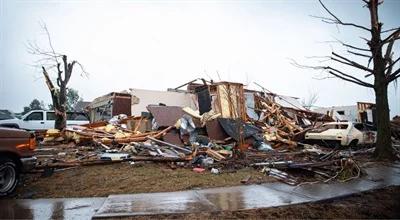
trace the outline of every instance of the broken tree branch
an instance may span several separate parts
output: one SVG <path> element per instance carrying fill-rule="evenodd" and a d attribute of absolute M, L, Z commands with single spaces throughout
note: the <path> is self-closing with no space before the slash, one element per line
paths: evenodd
<path fill-rule="evenodd" d="M 361 25 L 356 24 L 352 23 L 343 22 L 336 16 L 323 4 L 321 0 L 319 0 L 319 2 L 325 10 L 327 12 L 335 19 L 325 18 L 325 22 L 323 19 L 324 22 L 334 24 L 339 24 L 345 26 L 352 26 L 360 29 L 365 30 L 369 32 L 371 32 L 372 31 L 368 28 Z"/>
<path fill-rule="evenodd" d="M 367 87 L 373 88 L 373 85 L 369 83 L 363 81 L 357 78 L 343 72 L 332 67 L 328 66 L 313 66 L 301 65 L 296 62 L 293 59 L 291 64 L 295 66 L 300 68 L 304 68 L 318 70 L 325 70 L 332 75 L 339 78 L 362 86 Z"/>
<path fill-rule="evenodd" d="M 400 33 L 400 29 L 397 30 L 391 34 L 386 38 L 383 40 L 382 41 L 382 45 L 388 43 L 393 40 L 394 41 L 398 39 L 399 39 Z"/>
<path fill-rule="evenodd" d="M 373 88 L 373 85 L 369 83 L 363 81 L 359 79 L 348 74 L 344 73 L 343 72 L 331 67 L 327 67 L 328 70 L 332 70 L 327 72 L 337 77 L 347 81 L 355 83 L 362 86 L 367 87 Z M 331 71 L 333 71 L 337 72 L 335 73 Z M 337 75 L 340 74 L 341 74 L 341 76 Z"/>
<path fill-rule="evenodd" d="M 332 55 L 337 57 L 343 60 L 345 60 L 343 61 L 340 61 L 340 60 L 333 57 L 332 56 L 332 60 L 348 65 L 362 70 L 367 71 L 372 73 L 373 71 L 373 70 L 366 67 L 362 65 L 357 63 L 357 62 L 350 60 L 334 52 L 332 52 Z M 345 62 L 344 61 L 345 61 L 347 61 Z"/>
<path fill-rule="evenodd" d="M 391 74 L 387 77 L 388 83 L 389 83 L 395 80 L 399 77 L 400 77 L 400 69 L 397 69 L 396 71 Z"/>
<path fill-rule="evenodd" d="M 400 30 L 400 27 L 396 27 L 398 28 L 393 28 L 386 30 L 380 32 L 382 33 L 386 33 L 391 31 Z"/>
<path fill-rule="evenodd" d="M 359 56 L 364 57 L 371 58 L 372 56 L 359 53 L 353 51 L 347 50 L 348 53 Z"/>
<path fill-rule="evenodd" d="M 345 43 L 339 40 L 336 41 L 339 42 L 343 46 L 357 50 L 368 52 L 372 52 L 370 51 L 372 50 L 363 48 L 358 47 L 348 44 Z"/>

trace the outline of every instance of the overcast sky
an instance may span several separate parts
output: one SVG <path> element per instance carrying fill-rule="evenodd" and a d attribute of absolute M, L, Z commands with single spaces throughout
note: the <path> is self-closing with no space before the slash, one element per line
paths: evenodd
<path fill-rule="evenodd" d="M 19 112 L 35 98 L 50 104 L 50 96 L 39 69 L 31 65 L 39 58 L 27 53 L 26 42 L 35 42 L 43 48 L 48 49 L 47 38 L 40 26 L 40 22 L 46 23 L 51 35 L 54 49 L 83 64 L 90 76 L 81 76 L 77 67 L 68 86 L 77 89 L 82 97 L 88 101 L 112 91 L 119 91 L 130 88 L 162 90 L 175 87 L 193 79 L 201 77 L 208 79 L 242 82 L 255 89 L 254 81 L 275 93 L 303 98 L 307 98 L 310 93 L 318 93 L 318 106 L 353 105 L 358 101 L 374 102 L 374 91 L 336 79 L 322 79 L 326 74 L 296 67 L 290 64 L 292 59 L 305 64 L 316 64 L 316 60 L 308 57 L 329 55 L 334 50 L 346 55 L 346 51 L 336 43 L 327 41 L 338 39 L 360 46 L 366 46 L 360 36 L 370 37 L 366 33 L 350 28 L 337 27 L 323 23 L 309 15 L 327 16 L 318 2 L 313 0 L 285 1 L 74 1 L 37 1 L 0 0 L 0 109 L 10 109 L 15 112 Z M 368 11 L 359 0 L 324 1 L 324 3 L 344 21 L 350 21 L 369 26 Z M 384 29 L 400 26 L 400 1 L 386 0 L 380 8 L 380 17 L 384 24 Z M 390 86 L 389 94 L 391 115 L 400 114 L 400 90 Z M 363 78 L 364 73 L 353 69 L 342 69 Z M 400 41 L 394 49 L 398 56 L 400 52 Z"/>

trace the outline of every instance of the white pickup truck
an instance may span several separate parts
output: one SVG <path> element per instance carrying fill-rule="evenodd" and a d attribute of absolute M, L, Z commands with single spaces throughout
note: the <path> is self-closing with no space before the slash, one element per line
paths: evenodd
<path fill-rule="evenodd" d="M 376 131 L 372 131 L 371 129 L 367 129 L 365 125 L 361 123 L 345 122 L 333 122 L 329 123 L 326 123 L 319 127 L 309 131 L 305 134 L 305 138 L 306 142 L 311 143 L 317 143 L 325 145 L 334 146 L 353 146 L 367 144 L 372 144 L 376 142 Z"/>
<path fill-rule="evenodd" d="M 54 128 L 55 122 L 55 111 L 37 110 L 33 110 L 23 115 L 21 119 L 11 116 L 7 118 L 0 121 L 0 126 L 8 127 L 19 128 L 27 130 L 33 130 L 37 131 L 42 130 L 46 130 Z M 89 123 L 87 116 L 83 113 L 67 112 L 67 125 L 79 125 Z"/>

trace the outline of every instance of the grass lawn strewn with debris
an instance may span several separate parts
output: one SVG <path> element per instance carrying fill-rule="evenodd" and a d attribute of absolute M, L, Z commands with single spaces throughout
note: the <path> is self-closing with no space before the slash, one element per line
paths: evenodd
<path fill-rule="evenodd" d="M 30 174 L 24 177 L 21 182 L 24 186 L 17 189 L 15 198 L 48 198 L 71 197 L 82 197 L 107 196 L 111 194 L 145 193 L 150 192 L 162 192 L 188 190 L 196 188 L 205 188 L 242 185 L 241 181 L 250 175 L 251 179 L 247 182 L 250 184 L 275 181 L 274 179 L 252 168 L 245 168 L 232 172 L 217 174 L 211 174 L 209 169 L 202 173 L 193 172 L 191 168 L 178 168 L 174 169 L 166 164 L 147 163 L 131 165 L 128 163 L 119 163 L 121 164 L 101 165 L 82 167 L 56 172 L 49 177 L 42 177 L 38 174 Z"/>

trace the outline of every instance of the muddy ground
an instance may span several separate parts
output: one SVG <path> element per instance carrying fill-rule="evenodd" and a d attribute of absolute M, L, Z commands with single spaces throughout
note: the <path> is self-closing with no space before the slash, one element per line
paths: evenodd
<path fill-rule="evenodd" d="M 100 197 L 112 194 L 142 193 L 149 192 L 162 192 L 188 190 L 196 188 L 204 188 L 228 186 L 242 185 L 241 181 L 250 175 L 251 177 L 247 184 L 254 184 L 275 181 L 272 177 L 269 177 L 252 168 L 246 168 L 231 172 L 223 173 L 216 175 L 207 170 L 203 173 L 199 173 L 193 172 L 191 168 L 172 167 L 166 164 L 147 163 L 131 165 L 128 163 L 119 163 L 121 164 L 100 165 L 76 168 L 53 173 L 53 175 L 46 177 L 42 177 L 41 174 L 30 174 L 24 176 L 13 198 L 49 198 L 72 197 Z"/>
<path fill-rule="evenodd" d="M 241 211 L 229 212 L 198 213 L 194 214 L 159 215 L 155 216 L 142 216 L 134 218 L 124 218 L 127 219 L 210 219 L 269 219 L 273 218 L 296 219 L 366 219 L 400 219 L 400 187 L 398 186 L 361 193 L 339 199 L 315 203 L 311 203 L 287 206 L 263 209 L 257 209 Z"/>

